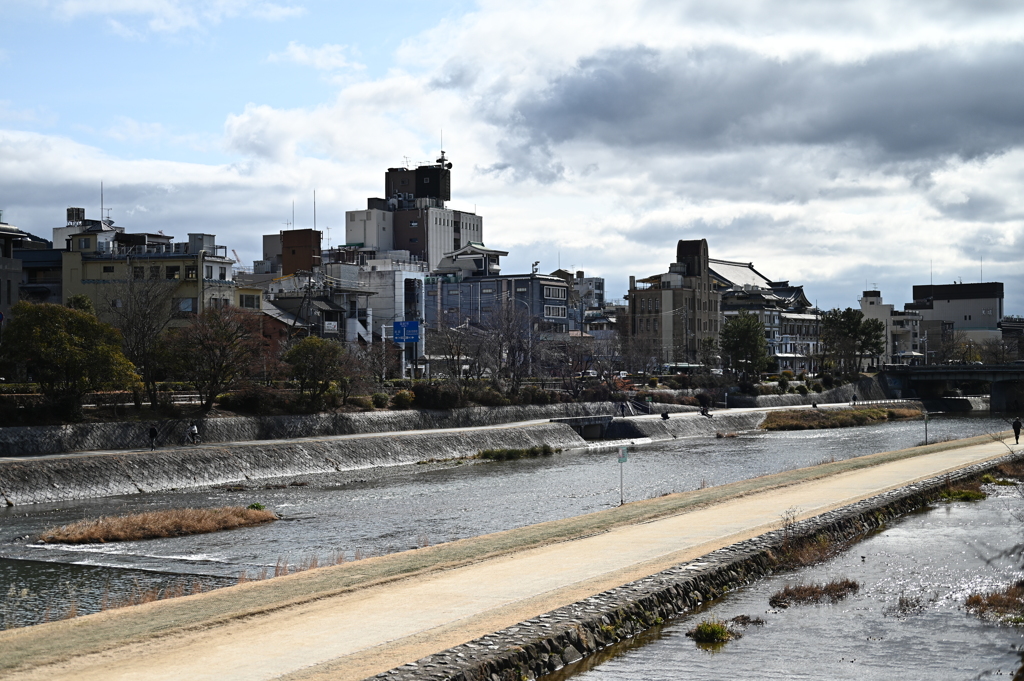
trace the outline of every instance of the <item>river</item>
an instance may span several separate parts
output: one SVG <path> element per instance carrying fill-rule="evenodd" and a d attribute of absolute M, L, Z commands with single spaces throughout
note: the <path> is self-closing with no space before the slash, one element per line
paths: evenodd
<path fill-rule="evenodd" d="M 242 572 L 254 576 L 284 562 L 295 564 L 379 554 L 598 511 L 619 504 L 620 468 L 615 450 L 603 449 L 567 451 L 544 458 L 504 462 L 435 463 L 374 469 L 253 484 L 246 490 L 202 489 L 12 507 L 0 510 L 0 571 L 1 627 L 30 624 L 66 613 L 73 603 L 78 613 L 94 612 L 108 602 L 152 587 L 190 588 L 197 575 L 207 589 L 234 583 Z M 924 423 L 918 420 L 850 429 L 767 433 L 758 431 L 727 438 L 684 438 L 635 447 L 622 470 L 625 500 L 643 499 L 856 456 L 918 445 L 924 438 Z M 282 516 L 280 522 L 208 535 L 85 546 L 43 545 L 33 541 L 45 528 L 102 515 L 189 506 L 247 505 L 259 501 Z M 1003 419 L 980 416 L 938 416 L 932 417 L 928 432 L 933 441 L 1005 430 Z"/>

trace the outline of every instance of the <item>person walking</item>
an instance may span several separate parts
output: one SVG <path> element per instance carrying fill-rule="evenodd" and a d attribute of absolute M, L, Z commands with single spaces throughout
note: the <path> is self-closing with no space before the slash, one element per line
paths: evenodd
<path fill-rule="evenodd" d="M 193 420 L 190 425 L 188 431 L 188 439 L 193 445 L 198 443 L 199 439 L 199 433 L 197 423 Z"/>
<path fill-rule="evenodd" d="M 1014 421 L 1012 423 L 1012 427 L 1014 432 L 1015 440 L 1015 444 L 1019 444 L 1019 439 L 1022 425 L 1019 417 L 1015 417 Z"/>
<path fill-rule="evenodd" d="M 151 426 L 149 430 L 149 434 L 151 449 L 151 451 L 155 451 L 157 443 L 158 432 L 155 426 Z"/>

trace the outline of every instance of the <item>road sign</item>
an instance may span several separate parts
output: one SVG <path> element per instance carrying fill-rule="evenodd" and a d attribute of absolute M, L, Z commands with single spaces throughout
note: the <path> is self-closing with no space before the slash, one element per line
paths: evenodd
<path fill-rule="evenodd" d="M 419 336 L 419 320 L 413 320 L 411 321 L 399 321 L 393 322 L 393 341 L 403 343 L 418 343 L 420 339 Z"/>
<path fill-rule="evenodd" d="M 628 448 L 624 446 L 619 447 L 619 456 L 618 463 L 626 463 L 628 460 Z"/>

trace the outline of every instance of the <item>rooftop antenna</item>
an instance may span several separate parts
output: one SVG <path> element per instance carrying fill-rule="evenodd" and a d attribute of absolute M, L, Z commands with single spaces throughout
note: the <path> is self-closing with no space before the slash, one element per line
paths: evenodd
<path fill-rule="evenodd" d="M 933 262 L 930 258 L 930 285 L 933 285 Z"/>
<path fill-rule="evenodd" d="M 407 170 L 410 162 L 408 156 L 403 156 L 403 158 L 405 163 L 405 167 Z"/>
<path fill-rule="evenodd" d="M 983 256 L 984 255 L 980 256 L 980 278 L 979 283 L 981 283 L 984 281 L 983 274 Z"/>
<path fill-rule="evenodd" d="M 101 181 L 101 222 L 102 224 L 102 220 L 104 211 L 104 198 L 103 181 Z"/>
<path fill-rule="evenodd" d="M 316 191 L 314 188 L 313 193 L 313 224 L 314 232 L 316 229 Z"/>
<path fill-rule="evenodd" d="M 294 228 L 295 222 L 295 203 L 293 199 L 292 204 L 292 217 L 291 224 Z"/>

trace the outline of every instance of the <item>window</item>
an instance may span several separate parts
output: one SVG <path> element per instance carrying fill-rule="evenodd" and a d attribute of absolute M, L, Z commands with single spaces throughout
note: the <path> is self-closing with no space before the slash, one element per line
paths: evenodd
<path fill-rule="evenodd" d="M 168 265 L 165 269 L 165 273 L 166 279 L 175 280 L 180 279 L 180 266 L 174 266 Z"/>
<path fill-rule="evenodd" d="M 481 291 L 482 294 L 493 294 L 494 292 L 494 288 L 482 288 Z"/>
<path fill-rule="evenodd" d="M 566 317 L 566 306 L 554 306 L 544 305 L 544 317 L 562 318 Z"/>
<path fill-rule="evenodd" d="M 195 280 L 197 277 L 197 265 L 189 265 L 185 267 L 185 278 L 188 280 Z"/>
<path fill-rule="evenodd" d="M 432 291 L 428 291 L 427 294 L 429 296 L 437 296 L 438 292 L 435 290 L 430 290 Z"/>
<path fill-rule="evenodd" d="M 107 265 L 103 266 L 103 272 L 106 273 L 113 273 L 114 271 L 114 266 L 112 265 Z"/>
<path fill-rule="evenodd" d="M 205 279 L 212 279 L 213 277 L 213 266 L 209 265 L 205 266 L 205 274 L 204 272 Z"/>
<path fill-rule="evenodd" d="M 653 330 L 654 332 L 658 332 L 658 321 L 655 319 L 653 322 Z"/>
<path fill-rule="evenodd" d="M 529 290 L 525 287 L 517 287 L 516 290 L 517 293 L 525 293 Z"/>
<path fill-rule="evenodd" d="M 219 280 L 226 280 L 227 278 L 227 268 L 222 266 L 223 267 L 219 267 Z"/>
<path fill-rule="evenodd" d="M 350 213 L 349 216 L 349 221 L 355 221 L 355 215 L 354 213 Z"/>
<path fill-rule="evenodd" d="M 113 299 L 109 301 L 112 308 L 121 308 L 122 306 L 122 300 L 120 299 Z"/>
<path fill-rule="evenodd" d="M 567 291 L 565 288 L 545 286 L 544 289 L 544 297 L 554 299 L 565 300 L 567 296 Z"/>
<path fill-rule="evenodd" d="M 149 275 L 151 279 L 158 279 L 160 276 L 160 266 L 151 266 L 149 271 Z"/>
<path fill-rule="evenodd" d="M 79 250 L 88 250 L 90 247 L 90 238 L 80 238 L 78 241 Z"/>
<path fill-rule="evenodd" d="M 410 238 L 409 241 L 411 243 L 418 243 L 420 239 L 416 238 Z"/>
<path fill-rule="evenodd" d="M 456 296 L 460 295 L 460 290 L 456 289 L 454 289 L 449 291 L 449 295 L 452 296 Z"/>
<path fill-rule="evenodd" d="M 258 308 L 258 295 L 242 294 L 240 297 L 240 307 L 244 308 L 253 309 Z"/>
<path fill-rule="evenodd" d="M 144 279 L 145 275 L 145 271 L 144 267 L 133 267 L 133 279 Z"/>
<path fill-rule="evenodd" d="M 195 305 L 196 299 L 188 298 L 182 298 L 178 299 L 175 299 L 174 304 L 176 311 L 183 313 L 190 313 L 195 311 Z"/>
<path fill-rule="evenodd" d="M 425 184 L 429 183 L 430 179 L 429 177 L 424 177 L 423 179 L 423 183 Z"/>

